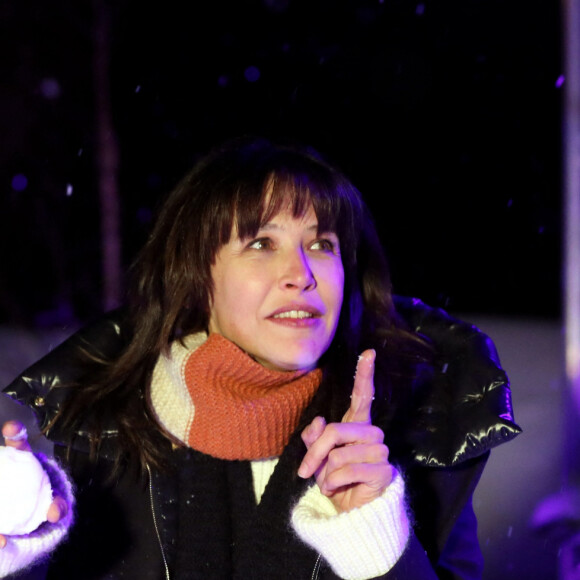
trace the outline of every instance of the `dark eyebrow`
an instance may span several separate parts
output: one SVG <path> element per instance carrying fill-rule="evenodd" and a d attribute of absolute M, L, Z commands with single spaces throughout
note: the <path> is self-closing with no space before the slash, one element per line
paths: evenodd
<path fill-rule="evenodd" d="M 274 222 L 269 222 L 260 226 L 260 230 L 284 230 L 284 228 Z M 318 231 L 318 224 L 316 223 L 311 225 L 306 228 L 307 231 Z"/>

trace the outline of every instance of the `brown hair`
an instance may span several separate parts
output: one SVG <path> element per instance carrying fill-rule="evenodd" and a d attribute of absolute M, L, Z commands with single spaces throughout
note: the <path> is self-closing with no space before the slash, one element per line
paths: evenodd
<path fill-rule="evenodd" d="M 129 307 L 132 338 L 120 357 L 102 366 L 88 385 L 77 390 L 60 417 L 69 424 L 80 423 L 84 408 L 91 408 L 91 430 L 96 450 L 102 437 L 102 426 L 114 416 L 119 429 L 121 449 L 136 454 L 142 464 L 159 465 L 164 460 L 154 437 L 159 427 L 149 403 L 149 388 L 152 371 L 159 355 L 171 342 L 188 334 L 207 329 L 213 285 L 210 270 L 220 247 L 229 241 L 234 225 L 241 238 L 251 237 L 290 200 L 293 216 L 303 215 L 312 204 L 318 220 L 319 230 L 336 232 L 340 242 L 345 278 L 344 299 L 335 339 L 319 363 L 324 371 L 323 385 L 333 383 L 325 400 L 327 420 L 339 420 L 352 388 L 352 378 L 357 355 L 365 348 L 371 347 L 385 351 L 381 359 L 392 375 L 398 357 L 403 351 L 399 346 L 411 337 L 400 325 L 394 311 L 387 265 L 373 222 L 359 192 L 345 176 L 310 149 L 276 145 L 264 139 L 243 139 L 228 143 L 214 150 L 194 166 L 164 202 L 149 238 L 132 267 L 132 282 L 129 292 Z M 378 379 L 377 390 L 389 391 L 388 380 Z M 151 424 L 157 425 L 157 430 L 149 429 Z"/>

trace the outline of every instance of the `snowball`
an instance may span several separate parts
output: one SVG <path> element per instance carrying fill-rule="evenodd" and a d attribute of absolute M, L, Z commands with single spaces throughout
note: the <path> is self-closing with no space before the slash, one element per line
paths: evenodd
<path fill-rule="evenodd" d="M 35 529 L 46 520 L 47 513 L 52 500 L 52 491 L 49 478 L 36 457 L 30 452 L 20 451 L 10 447 L 0 447 L 0 534 L 11 535 L 21 535 L 29 533 Z"/>

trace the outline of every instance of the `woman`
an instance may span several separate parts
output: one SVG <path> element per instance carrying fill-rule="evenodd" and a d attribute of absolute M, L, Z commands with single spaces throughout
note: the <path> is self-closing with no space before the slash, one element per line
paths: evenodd
<path fill-rule="evenodd" d="M 56 454 L 68 468 L 76 487 L 76 524 L 51 561 L 49 577 L 56 578 L 477 578 L 482 572 L 471 498 L 491 447 L 513 437 L 519 430 L 512 420 L 507 383 L 490 340 L 475 329 L 414 301 L 393 301 L 385 259 L 366 207 L 352 183 L 313 152 L 254 139 L 234 142 L 214 151 L 196 165 L 165 201 L 149 239 L 135 264 L 127 308 L 73 337 L 18 378 L 5 392 L 34 408 L 48 437 L 57 443 Z"/>

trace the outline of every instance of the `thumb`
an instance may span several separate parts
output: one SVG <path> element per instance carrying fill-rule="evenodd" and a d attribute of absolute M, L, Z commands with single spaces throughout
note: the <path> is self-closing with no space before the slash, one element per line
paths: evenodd
<path fill-rule="evenodd" d="M 26 428 L 21 422 L 13 420 L 5 423 L 2 428 L 2 435 L 5 440 L 5 445 L 22 451 L 31 451 L 31 448 L 28 442 L 28 436 Z"/>
<path fill-rule="evenodd" d="M 301 435 L 303 442 L 308 450 L 313 444 L 322 434 L 326 426 L 326 422 L 323 417 L 317 415 L 313 420 L 303 431 Z"/>
<path fill-rule="evenodd" d="M 65 499 L 60 496 L 56 496 L 50 506 L 48 512 L 47 516 L 47 520 L 52 523 L 57 523 L 61 519 L 67 515 L 68 511 L 68 506 Z"/>

